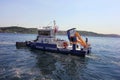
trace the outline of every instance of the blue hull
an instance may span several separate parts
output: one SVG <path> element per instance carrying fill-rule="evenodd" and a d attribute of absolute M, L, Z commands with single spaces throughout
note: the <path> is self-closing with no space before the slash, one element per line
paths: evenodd
<path fill-rule="evenodd" d="M 30 43 L 25 45 L 27 45 L 27 46 L 33 49 L 38 49 L 43 51 L 47 51 L 56 53 L 69 54 L 78 56 L 85 57 L 86 54 L 90 52 L 89 49 L 87 52 L 83 50 L 72 50 L 61 48 L 56 48 L 58 47 L 54 44 L 50 44 L 36 43 Z"/>

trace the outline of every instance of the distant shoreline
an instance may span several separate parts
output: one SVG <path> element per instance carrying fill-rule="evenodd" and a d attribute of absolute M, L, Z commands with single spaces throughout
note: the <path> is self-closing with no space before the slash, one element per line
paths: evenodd
<path fill-rule="evenodd" d="M 0 27 L 0 33 L 14 33 L 17 34 L 15 33 L 26 34 L 37 34 L 38 29 L 36 28 L 27 28 L 15 26 L 12 26 L 8 27 Z M 83 36 L 88 36 L 101 37 L 116 37 L 120 38 L 120 35 L 114 34 L 101 34 L 93 32 L 87 31 L 77 31 Z M 66 31 L 58 31 L 58 33 L 56 34 L 61 35 L 66 35 L 67 34 Z"/>

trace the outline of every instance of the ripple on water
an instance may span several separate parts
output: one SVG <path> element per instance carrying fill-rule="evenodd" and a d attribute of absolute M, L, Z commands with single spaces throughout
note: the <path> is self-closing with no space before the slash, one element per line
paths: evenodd
<path fill-rule="evenodd" d="M 29 40 L 33 40 L 35 35 L 30 35 L 24 34 L 26 35 L 21 34 L 17 35 L 17 34 L 5 34 L 0 35 L 0 80 L 20 80 L 18 79 L 27 80 L 43 80 L 47 79 L 60 80 L 119 80 L 120 78 L 119 73 L 120 75 L 120 62 L 119 45 L 115 45 L 119 43 L 120 39 L 108 38 L 90 37 L 91 42 L 92 46 L 92 53 L 84 58 L 82 58 L 74 56 L 69 55 L 65 55 L 54 53 L 45 52 L 37 50 L 25 49 L 16 49 L 15 44 L 16 41 L 22 41 Z M 113 45 L 109 45 L 109 44 L 114 41 L 115 42 L 111 44 Z"/>

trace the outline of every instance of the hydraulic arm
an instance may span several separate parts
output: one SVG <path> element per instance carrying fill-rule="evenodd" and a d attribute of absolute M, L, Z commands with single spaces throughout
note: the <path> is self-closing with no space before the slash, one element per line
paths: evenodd
<path fill-rule="evenodd" d="M 88 47 L 88 45 L 82 38 L 79 33 L 75 31 L 75 28 L 71 28 L 73 29 L 69 29 L 67 32 L 68 37 L 69 41 L 73 44 L 77 44 L 78 43 L 82 46 L 86 48 Z"/>

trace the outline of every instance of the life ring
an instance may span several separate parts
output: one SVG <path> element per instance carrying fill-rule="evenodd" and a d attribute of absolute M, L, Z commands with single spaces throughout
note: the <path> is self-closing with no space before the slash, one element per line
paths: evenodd
<path fill-rule="evenodd" d="M 63 47 L 66 48 L 68 47 L 68 43 L 67 42 L 63 42 Z"/>

